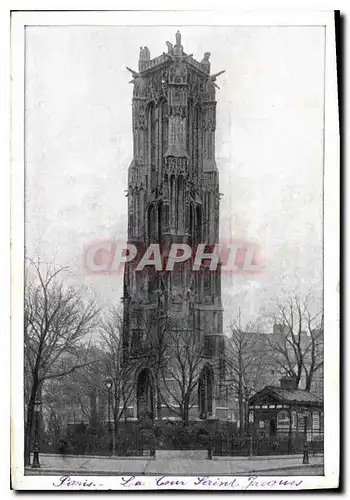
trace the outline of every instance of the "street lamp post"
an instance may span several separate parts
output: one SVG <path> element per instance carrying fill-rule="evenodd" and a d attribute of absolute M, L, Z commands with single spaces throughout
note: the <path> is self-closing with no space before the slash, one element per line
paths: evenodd
<path fill-rule="evenodd" d="M 304 417 L 304 440 L 303 459 L 303 465 L 305 464 L 309 464 L 309 454 L 307 436 L 307 431 L 308 417 L 308 413 L 306 410 L 303 415 Z"/>
<path fill-rule="evenodd" d="M 249 434 L 249 457 L 252 458 L 253 456 L 253 433 L 254 417 L 254 413 L 252 410 L 248 412 L 249 418 L 248 416 Z"/>
<path fill-rule="evenodd" d="M 112 441 L 111 437 L 112 433 L 111 420 L 111 395 L 112 381 L 111 377 L 106 377 L 106 386 L 108 393 L 108 417 L 107 415 L 108 423 L 108 432 L 110 440 L 110 453 L 112 453 Z"/>
<path fill-rule="evenodd" d="M 34 404 L 35 422 L 35 433 L 33 451 L 33 459 L 32 468 L 40 468 L 39 453 L 39 416 L 41 408 L 41 402 L 40 400 L 36 400 Z"/>
<path fill-rule="evenodd" d="M 208 459 L 212 461 L 214 443 L 214 439 L 212 426 L 212 422 L 214 419 L 213 415 L 209 415 L 207 411 L 205 413 L 205 418 L 208 424 L 209 438 L 208 455 Z"/>

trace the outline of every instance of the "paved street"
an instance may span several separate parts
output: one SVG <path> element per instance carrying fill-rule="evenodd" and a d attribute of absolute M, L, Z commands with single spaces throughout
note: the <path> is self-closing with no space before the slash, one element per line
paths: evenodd
<path fill-rule="evenodd" d="M 176 458 L 172 459 L 170 454 L 167 460 L 163 457 L 154 459 L 132 459 L 108 457 L 95 457 L 48 455 L 40 455 L 41 470 L 26 468 L 26 474 L 48 474 L 55 475 L 59 474 L 82 475 L 139 475 L 146 474 L 179 475 L 187 474 L 194 475 L 243 475 L 255 473 L 262 475 L 323 475 L 323 456 L 310 456 L 310 465 L 302 466 L 302 455 L 275 457 L 255 457 L 251 459 L 234 457 L 210 460 L 206 459 Z"/>

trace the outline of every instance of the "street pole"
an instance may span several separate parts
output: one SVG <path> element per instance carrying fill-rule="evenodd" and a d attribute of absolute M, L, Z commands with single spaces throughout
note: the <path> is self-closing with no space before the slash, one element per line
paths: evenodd
<path fill-rule="evenodd" d="M 205 418 L 206 420 L 209 433 L 208 459 L 211 460 L 212 460 L 213 452 L 213 437 L 212 433 L 211 416 L 208 416 L 207 412 L 205 412 Z"/>
<path fill-rule="evenodd" d="M 254 419 L 254 415 L 253 411 L 249 411 L 251 412 L 248 412 L 248 417 L 249 435 L 249 458 L 252 458 L 253 456 L 253 433 Z"/>
<path fill-rule="evenodd" d="M 249 442 L 249 457 L 252 458 L 253 456 L 253 442 L 252 431 L 252 427 L 250 431 Z"/>
<path fill-rule="evenodd" d="M 34 404 L 35 420 L 35 434 L 33 450 L 33 462 L 31 467 L 34 468 L 39 468 L 41 467 L 39 459 L 39 416 L 41 405 L 41 401 L 37 400 Z"/>
<path fill-rule="evenodd" d="M 307 438 L 307 431 L 308 415 L 306 414 L 304 414 L 304 441 L 303 460 L 303 465 L 308 464 L 309 464 L 309 454 Z"/>
<path fill-rule="evenodd" d="M 109 445 L 109 449 L 111 455 L 113 452 L 112 434 L 111 419 L 111 389 L 113 384 L 112 379 L 111 377 L 106 377 L 106 385 L 108 396 L 108 427 Z"/>
<path fill-rule="evenodd" d="M 111 391 L 109 387 L 108 394 L 108 428 L 110 439 L 111 437 L 111 401 Z M 110 451 L 111 449 L 111 438 L 110 440 Z"/>
<path fill-rule="evenodd" d="M 112 455 L 116 455 L 116 437 L 115 418 L 115 397 L 114 400 L 114 404 L 112 410 L 112 425 Z"/>
<path fill-rule="evenodd" d="M 162 406 L 161 408 L 160 390 L 159 371 L 160 361 L 159 356 L 161 356 L 159 350 L 161 347 L 161 343 L 164 339 L 160 338 L 161 334 L 160 319 L 161 321 L 160 300 L 160 289 L 159 276 L 158 274 L 157 304 L 158 312 L 157 331 L 156 354 L 155 352 L 156 360 L 156 369 L 157 367 L 156 374 L 156 411 L 157 415 L 156 416 L 157 420 L 161 420 L 161 414 Z"/>

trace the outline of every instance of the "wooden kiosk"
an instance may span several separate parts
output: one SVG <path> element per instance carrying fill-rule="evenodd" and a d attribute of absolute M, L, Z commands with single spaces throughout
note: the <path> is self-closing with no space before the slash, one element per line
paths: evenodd
<path fill-rule="evenodd" d="M 248 403 L 249 413 L 250 431 L 254 445 L 254 455 L 275 454 L 302 453 L 306 445 L 311 452 L 323 452 L 323 400 L 307 391 L 296 389 L 267 386 L 250 398 Z"/>

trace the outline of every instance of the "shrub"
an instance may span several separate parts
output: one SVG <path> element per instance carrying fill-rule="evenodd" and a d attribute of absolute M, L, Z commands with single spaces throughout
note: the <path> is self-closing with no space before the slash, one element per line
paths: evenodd
<path fill-rule="evenodd" d="M 142 426 L 139 422 L 133 421 L 120 423 L 116 437 L 116 453 L 121 456 L 134 456 L 142 454 L 142 448 L 152 449 L 157 448 L 175 450 L 207 449 L 209 444 L 209 436 L 218 437 L 226 436 L 230 440 L 237 435 L 237 429 L 235 425 L 229 422 L 215 421 L 208 422 L 204 421 L 189 422 L 189 426 L 184 427 L 181 421 L 170 421 L 162 420 L 148 426 Z M 90 426 L 83 424 L 79 424 L 69 427 L 53 450 L 57 453 L 68 454 L 109 455 L 111 451 L 111 434 L 106 426 Z"/>

